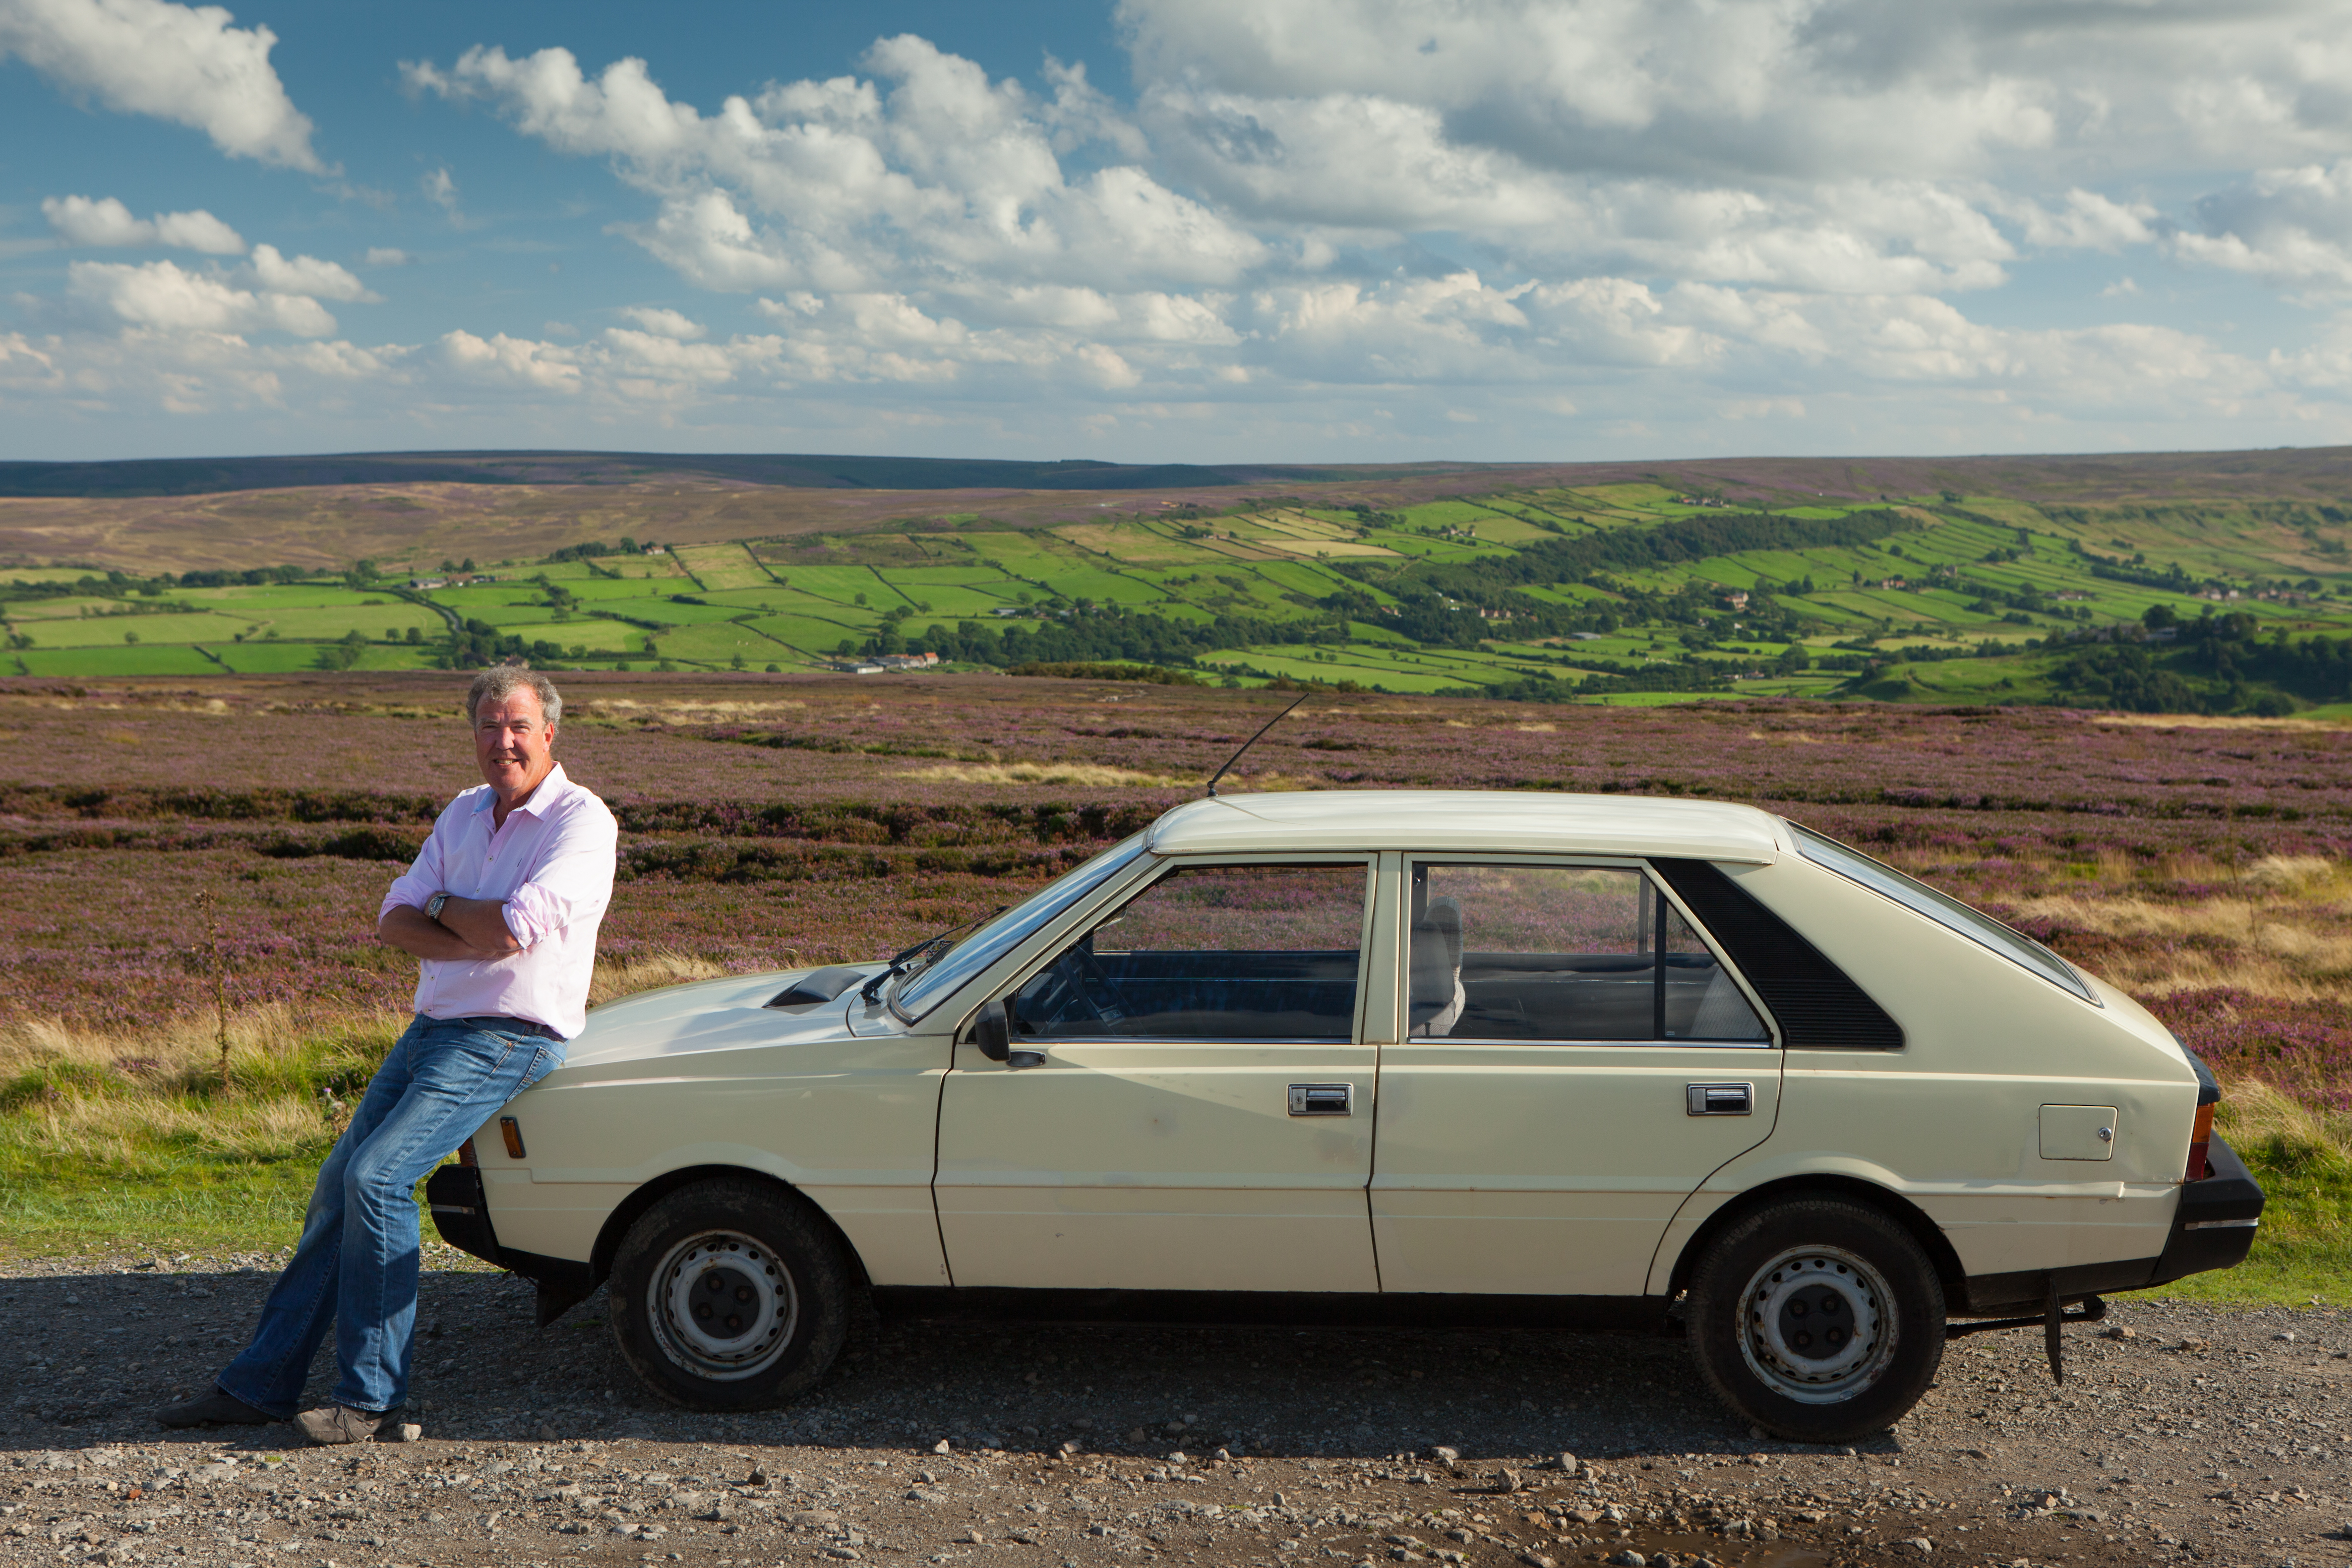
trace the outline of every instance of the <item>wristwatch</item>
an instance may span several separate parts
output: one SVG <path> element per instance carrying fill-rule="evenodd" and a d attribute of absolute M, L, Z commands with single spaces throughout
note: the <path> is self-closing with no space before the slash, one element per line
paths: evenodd
<path fill-rule="evenodd" d="M 429 900 L 425 907 L 425 911 L 428 918 L 437 921 L 442 910 L 452 896 L 448 891 L 438 891 Z"/>

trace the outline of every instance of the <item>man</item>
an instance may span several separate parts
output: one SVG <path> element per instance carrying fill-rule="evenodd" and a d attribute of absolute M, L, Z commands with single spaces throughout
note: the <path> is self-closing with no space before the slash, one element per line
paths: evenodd
<path fill-rule="evenodd" d="M 394 882 L 379 911 L 378 939 L 422 960 L 413 1022 L 392 1048 L 320 1173 L 294 1258 L 274 1287 L 251 1344 L 224 1370 L 213 1393 L 156 1413 L 165 1426 L 293 1420 L 311 1442 L 334 1445 L 369 1438 L 406 1399 L 420 1253 L 414 1185 L 501 1106 L 562 1062 L 564 1042 L 583 1028 L 598 928 L 611 897 L 617 826 L 600 798 L 569 781 L 551 755 L 562 700 L 550 680 L 521 667 L 498 666 L 475 679 L 466 701 L 484 785 L 461 793 L 441 815 L 413 866 Z M 296 1415 L 310 1363 L 332 1321 L 340 1374 L 328 1405 Z"/>

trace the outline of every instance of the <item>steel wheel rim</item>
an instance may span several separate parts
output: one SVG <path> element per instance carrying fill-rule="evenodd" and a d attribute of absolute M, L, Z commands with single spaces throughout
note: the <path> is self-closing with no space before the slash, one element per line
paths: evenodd
<path fill-rule="evenodd" d="M 716 1231 L 699 1234 L 673 1246 L 654 1272 L 647 1288 L 647 1309 L 661 1351 L 674 1365 L 701 1379 L 734 1381 L 753 1376 L 771 1366 L 793 1341 L 798 1312 L 797 1290 L 791 1273 L 772 1247 L 741 1232 Z"/>
<path fill-rule="evenodd" d="M 1743 1356 L 1751 1372 L 1772 1392 L 1801 1404 L 1830 1405 L 1851 1399 L 1875 1383 L 1892 1362 L 1897 1336 L 1893 1293 L 1881 1272 L 1863 1258 L 1839 1247 L 1814 1246 L 1787 1249 L 1755 1270 L 1741 1295 L 1739 1337 Z"/>

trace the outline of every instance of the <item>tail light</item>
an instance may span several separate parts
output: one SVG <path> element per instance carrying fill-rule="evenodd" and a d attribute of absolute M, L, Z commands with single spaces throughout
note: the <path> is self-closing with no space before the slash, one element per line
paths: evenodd
<path fill-rule="evenodd" d="M 472 1167 L 479 1164 L 472 1138 L 468 1138 L 460 1146 L 457 1152 L 457 1162 L 462 1166 Z"/>
<path fill-rule="evenodd" d="M 510 1116 L 499 1118 L 500 1131 L 506 1151 L 509 1158 L 520 1161 L 526 1157 L 525 1148 L 520 1130 L 518 1119 Z"/>
<path fill-rule="evenodd" d="M 2210 1149 L 2216 1103 L 2209 1100 L 2198 1106 L 2192 1126 L 2192 1137 L 2189 1147 L 2184 1180 L 2191 1182 L 2205 1179 L 2210 1173 Z"/>

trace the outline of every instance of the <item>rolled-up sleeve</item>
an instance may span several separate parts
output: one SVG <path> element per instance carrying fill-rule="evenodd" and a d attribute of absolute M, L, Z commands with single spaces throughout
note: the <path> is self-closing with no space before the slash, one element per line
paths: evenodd
<path fill-rule="evenodd" d="M 508 930 L 520 948 L 530 949 L 554 932 L 583 921 L 600 918 L 610 902 L 617 847 L 617 825 L 608 809 L 585 793 L 554 825 L 528 878 L 506 900 L 503 914 Z"/>
<path fill-rule="evenodd" d="M 394 879 L 379 908 L 378 923 L 396 907 L 405 906 L 423 909 L 444 886 L 444 838 L 449 813 L 444 812 L 406 872 Z"/>

